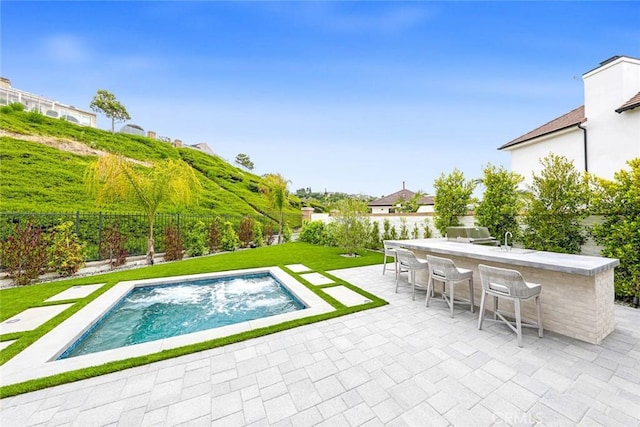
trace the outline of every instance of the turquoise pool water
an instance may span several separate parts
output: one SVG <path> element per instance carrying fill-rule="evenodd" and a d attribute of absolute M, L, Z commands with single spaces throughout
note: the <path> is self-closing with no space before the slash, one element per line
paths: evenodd
<path fill-rule="evenodd" d="M 58 360 L 190 333 L 289 312 L 306 308 L 304 304 L 297 299 L 276 279 L 269 273 L 256 274 L 208 279 L 135 288 L 81 337 L 61 354 Z"/>

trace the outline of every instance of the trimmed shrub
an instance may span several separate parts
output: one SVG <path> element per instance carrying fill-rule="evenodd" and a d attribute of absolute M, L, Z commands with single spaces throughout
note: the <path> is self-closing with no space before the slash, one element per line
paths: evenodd
<path fill-rule="evenodd" d="M 238 235 L 240 246 L 244 248 L 249 247 L 253 243 L 254 239 L 254 228 L 256 223 L 254 219 L 250 217 L 244 217 L 240 222 Z"/>
<path fill-rule="evenodd" d="M 275 234 L 274 227 L 272 223 L 269 222 L 264 225 L 264 235 L 265 243 L 270 246 L 273 242 Z"/>
<path fill-rule="evenodd" d="M 0 112 L 4 114 L 10 114 L 16 112 L 20 112 L 24 111 L 25 107 L 22 103 L 18 102 L 14 102 L 14 103 L 0 107 Z"/>
<path fill-rule="evenodd" d="M 382 240 L 393 240 L 395 237 L 392 236 L 391 231 L 391 225 L 389 220 L 385 218 L 383 222 L 383 231 Z"/>
<path fill-rule="evenodd" d="M 127 238 L 121 232 L 118 224 L 111 224 L 105 228 L 102 238 L 100 242 L 99 252 L 102 258 L 109 260 L 109 265 L 113 268 L 125 264 L 128 253 L 125 247 Z"/>
<path fill-rule="evenodd" d="M 184 255 L 184 243 L 181 235 L 180 235 L 178 227 L 174 224 L 171 224 L 166 227 L 164 231 L 165 245 L 165 254 L 164 259 L 167 261 L 182 260 Z"/>
<path fill-rule="evenodd" d="M 423 238 L 431 238 L 432 236 L 432 230 L 429 224 L 427 219 L 425 219 L 423 225 L 423 229 L 424 233 Z"/>
<path fill-rule="evenodd" d="M 265 243 L 263 233 L 263 227 L 261 223 L 257 221 L 254 222 L 253 235 L 254 233 L 253 241 L 256 247 L 260 247 L 265 245 Z"/>
<path fill-rule="evenodd" d="M 207 229 L 205 224 L 201 221 L 194 222 L 186 233 L 185 239 L 185 243 L 187 255 L 192 257 L 205 255 L 207 252 Z"/>
<path fill-rule="evenodd" d="M 283 225 L 282 236 L 282 243 L 286 243 L 291 241 L 292 235 L 292 231 L 288 223 L 286 221 Z"/>
<path fill-rule="evenodd" d="M 401 218 L 400 237 L 401 240 L 408 240 L 409 238 L 409 233 L 407 225 L 407 221 L 406 218 Z"/>
<path fill-rule="evenodd" d="M 81 242 L 73 230 L 74 225 L 73 222 L 67 221 L 55 227 L 49 239 L 49 268 L 54 271 L 63 276 L 70 276 L 76 273 L 79 269 L 85 265 L 85 256 L 84 252 L 85 244 Z"/>
<path fill-rule="evenodd" d="M 377 221 L 373 221 L 372 223 L 370 237 L 369 241 L 368 248 L 373 249 L 382 249 L 383 245 L 380 236 L 379 222 Z"/>
<path fill-rule="evenodd" d="M 236 232 L 231 221 L 226 221 L 223 226 L 221 241 L 221 249 L 228 251 L 235 251 L 238 247 L 240 243 Z"/>
<path fill-rule="evenodd" d="M 418 239 L 419 237 L 419 228 L 417 223 L 414 223 L 413 230 L 412 228 L 411 234 L 411 238 L 414 239 Z"/>
<path fill-rule="evenodd" d="M 331 246 L 329 243 L 331 240 L 330 235 L 324 222 L 320 221 L 306 221 L 303 225 L 299 237 L 300 241 L 316 245 Z"/>
<path fill-rule="evenodd" d="M 13 278 L 13 283 L 20 286 L 28 284 L 45 271 L 48 259 L 46 241 L 41 229 L 35 226 L 30 222 L 23 227 L 18 224 L 14 227 L 13 234 L 0 243 L 0 255 L 2 259 L 2 265 L 9 271 L 9 276 Z"/>
<path fill-rule="evenodd" d="M 220 250 L 222 246 L 222 237 L 223 223 L 221 217 L 215 217 L 210 225 L 209 229 L 208 244 L 210 253 L 216 252 Z"/>

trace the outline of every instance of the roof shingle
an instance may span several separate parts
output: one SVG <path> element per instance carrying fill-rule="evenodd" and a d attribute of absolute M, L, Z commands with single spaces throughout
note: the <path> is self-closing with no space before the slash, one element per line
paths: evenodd
<path fill-rule="evenodd" d="M 401 198 L 406 201 L 409 201 L 416 193 L 412 191 L 405 189 L 401 190 L 384 197 L 375 200 L 368 203 L 368 206 L 392 206 Z M 433 205 L 434 203 L 433 196 L 423 196 L 418 202 L 419 205 Z"/>
<path fill-rule="evenodd" d="M 619 108 L 615 110 L 617 113 L 621 113 L 625 111 L 633 109 L 637 107 L 640 107 L 640 92 L 637 93 L 639 94 L 637 94 Z"/>
<path fill-rule="evenodd" d="M 532 139 L 574 126 L 576 126 L 587 121 L 586 119 L 583 105 L 525 134 L 499 147 L 499 150 L 505 149 Z"/>

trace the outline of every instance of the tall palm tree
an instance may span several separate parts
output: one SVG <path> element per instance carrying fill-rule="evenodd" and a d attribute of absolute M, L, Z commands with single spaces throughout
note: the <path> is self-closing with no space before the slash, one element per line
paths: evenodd
<path fill-rule="evenodd" d="M 101 157 L 96 161 L 89 165 L 85 173 L 85 182 L 89 188 L 96 196 L 96 200 L 98 205 L 107 200 L 130 202 L 141 207 L 147 217 L 149 229 L 147 252 L 147 264 L 153 264 L 154 248 L 154 227 L 155 215 L 161 206 L 169 204 L 188 206 L 201 192 L 202 186 L 195 172 L 188 164 L 181 160 L 162 160 L 148 167 L 137 166 L 131 161 L 121 156 L 110 154 Z"/>
<path fill-rule="evenodd" d="M 278 211 L 279 217 L 279 223 L 278 244 L 280 244 L 282 240 L 283 222 L 283 210 L 288 204 L 288 196 L 289 194 L 287 186 L 290 181 L 287 180 L 279 174 L 266 174 L 264 177 L 264 184 L 263 191 L 270 199 L 273 207 Z"/>

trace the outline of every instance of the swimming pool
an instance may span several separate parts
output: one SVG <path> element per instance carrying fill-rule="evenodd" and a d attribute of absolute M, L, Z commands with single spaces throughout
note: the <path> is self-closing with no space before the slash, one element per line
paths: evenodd
<path fill-rule="evenodd" d="M 305 305 L 294 296 L 270 272 L 222 277 L 217 277 L 173 283 L 162 283 L 134 288 L 77 340 L 57 358 L 62 359 L 191 333 L 304 309 Z"/>
<path fill-rule="evenodd" d="M 253 269 L 129 281 L 118 283 L 74 314 L 48 333 L 4 364 L 0 366 L 0 384 L 6 385 L 112 362 L 157 353 L 168 350 L 226 337 L 287 322 L 330 312 L 336 310 L 307 287 L 278 267 L 266 267 Z M 304 305 L 302 309 L 189 333 L 67 358 L 59 359 L 62 354 L 96 324 L 107 313 L 117 306 L 120 301 L 134 289 L 141 287 L 174 284 L 186 281 L 202 280 L 256 274 L 269 273 Z"/>

